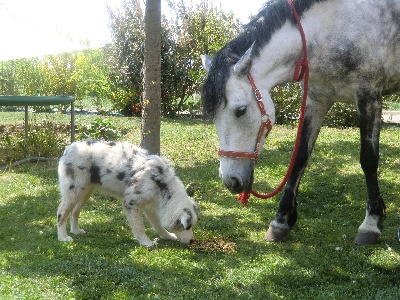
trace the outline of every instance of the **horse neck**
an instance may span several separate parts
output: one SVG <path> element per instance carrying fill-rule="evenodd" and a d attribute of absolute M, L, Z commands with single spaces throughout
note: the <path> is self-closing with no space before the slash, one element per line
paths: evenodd
<path fill-rule="evenodd" d="M 284 26 L 272 35 L 271 39 L 264 47 L 260 49 L 260 55 L 253 59 L 251 73 L 256 80 L 258 85 L 268 90 L 268 91 L 276 85 L 288 82 L 292 80 L 295 65 L 296 61 L 303 56 L 302 49 L 302 43 L 300 34 L 297 28 L 287 21 Z"/>

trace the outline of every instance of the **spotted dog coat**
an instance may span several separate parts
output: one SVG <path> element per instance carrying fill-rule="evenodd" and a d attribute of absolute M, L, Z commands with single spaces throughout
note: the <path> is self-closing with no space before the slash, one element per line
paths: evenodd
<path fill-rule="evenodd" d="M 142 246 L 150 247 L 156 245 L 156 240 L 152 241 L 146 236 L 143 221 L 143 213 L 145 214 L 154 229 L 162 238 L 174 240 L 178 239 L 184 244 L 188 244 L 193 241 L 192 225 L 196 225 L 198 218 L 198 206 L 195 201 L 188 196 L 181 180 L 175 175 L 174 168 L 168 160 L 160 156 L 154 155 L 149 155 L 146 151 L 126 142 L 119 143 L 88 140 L 74 143 L 67 147 L 59 162 L 58 171 L 61 200 L 57 213 L 58 223 L 58 237 L 60 241 L 71 242 L 72 238 L 67 234 L 66 225 L 69 214 L 72 234 L 80 234 L 86 232 L 78 226 L 78 220 L 81 209 L 92 193 L 95 188 L 113 195 L 121 199 L 124 212 L 131 227 L 133 234 Z"/>

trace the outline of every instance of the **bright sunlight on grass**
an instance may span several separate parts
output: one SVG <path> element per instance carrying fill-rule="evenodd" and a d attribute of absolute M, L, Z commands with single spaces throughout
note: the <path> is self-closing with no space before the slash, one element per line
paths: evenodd
<path fill-rule="evenodd" d="M 62 243 L 57 240 L 56 223 L 56 212 L 59 201 L 56 162 L 25 164 L 0 174 L 0 299 L 400 299 L 400 244 L 397 238 L 397 229 L 400 224 L 400 177 L 400 128 L 385 128 L 381 135 L 381 161 L 379 175 L 382 193 L 387 205 L 387 216 L 381 242 L 377 245 L 360 247 L 354 245 L 353 240 L 365 213 L 366 188 L 358 160 L 359 143 L 358 129 L 340 129 L 323 128 L 308 168 L 302 179 L 298 199 L 299 220 L 285 243 L 268 243 L 263 240 L 264 234 L 277 209 L 279 199 L 261 200 L 252 197 L 244 209 L 222 185 L 218 177 L 217 136 L 213 125 L 202 121 L 164 119 L 162 125 L 162 154 L 174 161 L 178 175 L 185 184 L 195 186 L 195 197 L 201 207 L 201 218 L 194 230 L 198 243 L 191 247 L 184 246 L 177 242 L 160 240 L 157 248 L 151 250 L 140 247 L 131 234 L 119 201 L 96 193 L 83 209 L 80 220 L 87 234 L 74 237 L 74 243 Z M 256 189 L 266 193 L 279 184 L 287 166 L 295 134 L 295 127 L 275 126 L 269 137 L 256 171 Z M 140 119 L 112 117 L 113 125 L 125 134 L 122 139 L 138 144 L 140 140 Z M 2 115 L 1 121 L 9 125 L 20 121 Z M 77 124 L 88 124 L 95 119 L 78 117 Z M 157 236 L 149 227 L 147 233 L 151 239 Z M 69 122 L 66 118 L 55 122 Z"/>

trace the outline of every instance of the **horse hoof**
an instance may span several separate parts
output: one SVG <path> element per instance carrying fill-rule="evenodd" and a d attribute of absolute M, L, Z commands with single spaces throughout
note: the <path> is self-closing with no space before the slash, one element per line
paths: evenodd
<path fill-rule="evenodd" d="M 277 227 L 275 223 L 274 225 L 272 221 L 264 237 L 265 240 L 273 242 L 277 242 L 284 241 L 286 238 L 289 232 L 289 226 L 285 224 L 283 225 L 279 224 Z"/>
<path fill-rule="evenodd" d="M 380 238 L 380 234 L 375 232 L 359 232 L 356 237 L 354 241 L 355 244 L 360 246 L 363 245 L 374 244 L 378 243 Z"/>

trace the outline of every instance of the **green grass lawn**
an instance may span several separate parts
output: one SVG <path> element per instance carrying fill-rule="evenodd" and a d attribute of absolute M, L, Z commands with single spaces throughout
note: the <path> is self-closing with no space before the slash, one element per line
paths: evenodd
<path fill-rule="evenodd" d="M 262 238 L 277 209 L 279 199 L 260 200 L 253 197 L 244 209 L 223 186 L 218 178 L 217 135 L 213 124 L 191 120 L 163 120 L 161 144 L 162 154 L 174 161 L 178 175 L 185 184 L 193 183 L 196 187 L 195 197 L 201 207 L 201 218 L 194 230 L 197 243 L 194 247 L 186 247 L 177 242 L 160 240 L 157 248 L 151 250 L 140 247 L 131 234 L 119 201 L 96 193 L 83 209 L 81 216 L 81 225 L 88 233 L 75 237 L 72 244 L 57 241 L 56 214 L 59 198 L 56 162 L 25 164 L 10 171 L 0 173 L 0 299 L 400 299 L 400 244 L 397 238 L 397 229 L 400 224 L 400 146 L 400 128 L 385 128 L 381 135 L 381 161 L 379 175 L 382 193 L 387 205 L 387 216 L 381 242 L 376 245 L 361 247 L 353 245 L 353 240 L 365 214 L 366 191 L 362 172 L 358 162 L 359 140 L 358 129 L 340 129 L 323 128 L 308 168 L 299 189 L 299 219 L 285 243 L 268 243 Z M 296 128 L 276 125 L 270 135 L 256 170 L 256 189 L 265 192 L 272 190 L 282 179 L 290 157 Z M 140 140 L 140 120 L 133 118 L 115 118 L 112 122 L 127 133 L 123 139 L 138 144 Z M 18 116 L 0 113 L 0 123 L 7 124 L 23 121 Z M 90 123 L 91 117 L 77 116 L 77 123 Z M 150 227 L 147 232 L 151 238 L 157 237 Z M 60 122 L 68 122 L 68 116 L 60 116 Z"/>
<path fill-rule="evenodd" d="M 389 102 L 388 105 L 387 110 L 400 110 L 400 102 Z"/>

